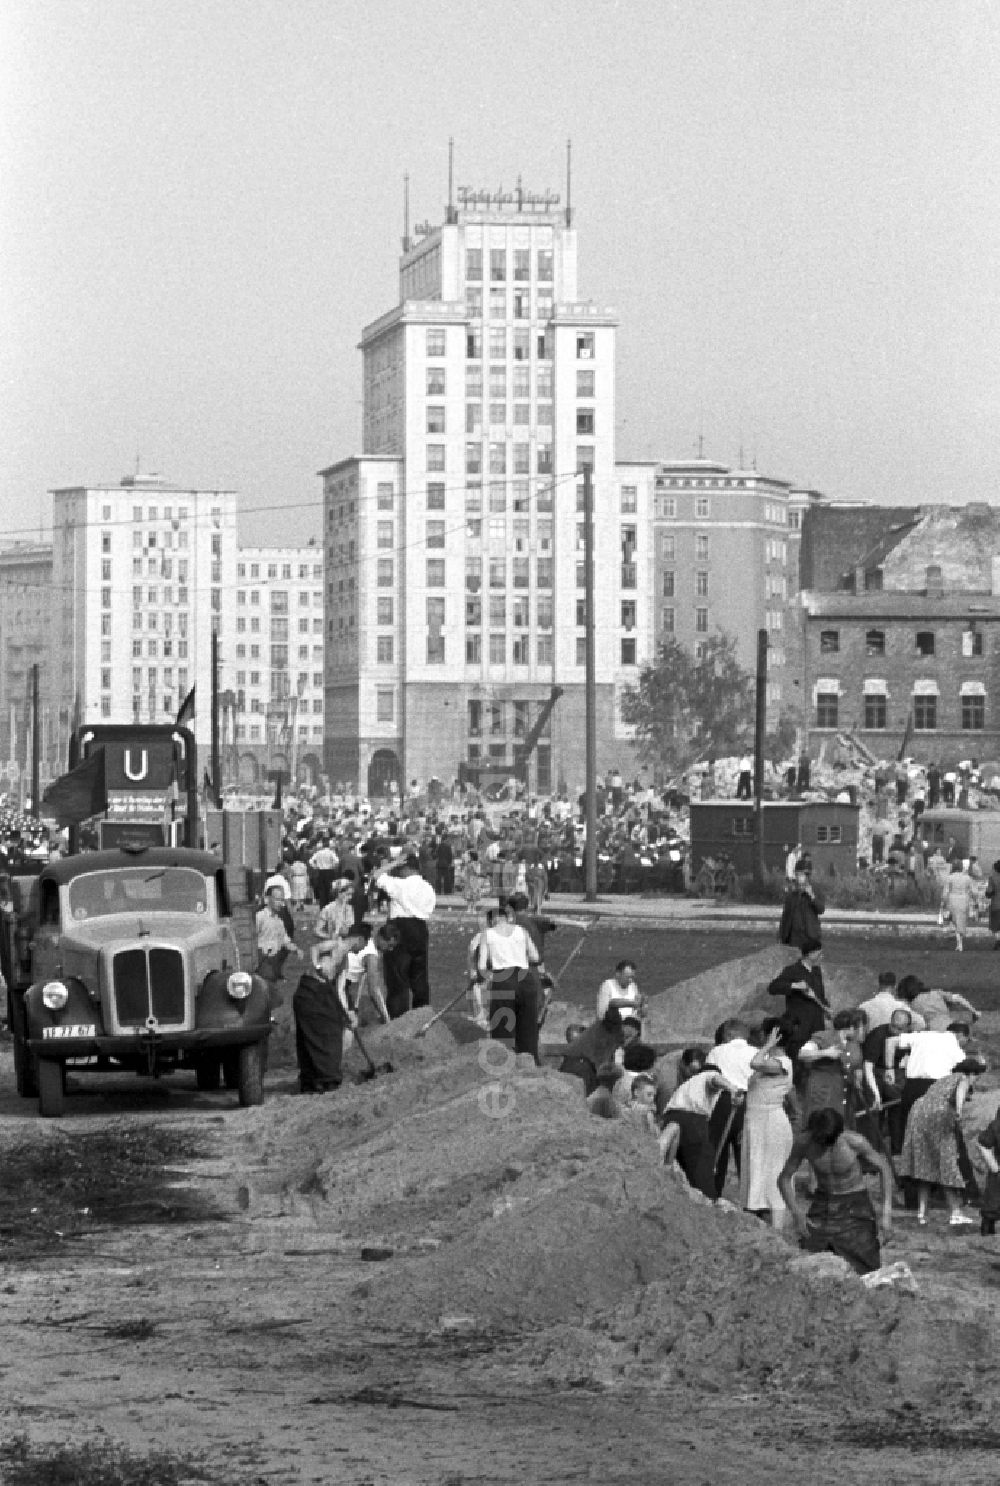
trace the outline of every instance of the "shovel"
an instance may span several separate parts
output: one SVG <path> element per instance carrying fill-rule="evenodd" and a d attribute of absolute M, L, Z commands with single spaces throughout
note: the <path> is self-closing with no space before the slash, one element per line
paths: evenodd
<path fill-rule="evenodd" d="M 380 1074 L 394 1072 L 393 1063 L 386 1061 L 376 1066 L 360 1035 L 359 1031 L 356 1027 L 352 1029 L 355 1042 L 362 1054 L 368 1066 L 361 1076 L 364 1081 L 369 1081 L 375 1078 Z"/>

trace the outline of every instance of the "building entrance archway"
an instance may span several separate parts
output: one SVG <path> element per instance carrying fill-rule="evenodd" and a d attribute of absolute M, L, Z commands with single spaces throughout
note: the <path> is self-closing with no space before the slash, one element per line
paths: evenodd
<path fill-rule="evenodd" d="M 394 781 L 398 789 L 401 783 L 402 773 L 398 757 L 393 749 L 379 749 L 373 755 L 368 768 L 368 797 L 383 796 L 389 794 L 389 784 Z"/>

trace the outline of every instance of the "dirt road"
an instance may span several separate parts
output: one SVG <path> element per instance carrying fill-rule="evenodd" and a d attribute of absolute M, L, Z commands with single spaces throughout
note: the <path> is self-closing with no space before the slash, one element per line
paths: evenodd
<path fill-rule="evenodd" d="M 155 1446 L 175 1452 L 177 1480 L 413 1486 L 572 1482 L 795 1483 L 825 1476 L 843 1483 L 995 1482 L 1000 1431 L 998 1242 L 950 1233 L 940 1213 L 919 1233 L 901 1221 L 886 1258 L 909 1261 L 919 1293 L 867 1292 L 856 1279 L 822 1269 L 745 1215 L 696 1202 L 663 1173 L 640 1131 L 583 1117 L 577 1087 L 559 1076 L 497 1061 L 481 1044 L 458 1046 L 444 1027 L 414 1043 L 411 1025 L 394 1028 L 394 1074 L 317 1098 L 295 1098 L 290 1068 L 271 1069 L 265 1107 L 239 1111 L 233 1094 L 204 1094 L 180 1080 L 154 1087 L 124 1080 L 71 1100 L 66 1120 L 43 1123 L 13 1095 L 9 1045 L 0 1049 L 0 1480 L 15 1434 L 39 1465 L 36 1486 L 53 1451 L 104 1435 L 143 1456 Z"/>

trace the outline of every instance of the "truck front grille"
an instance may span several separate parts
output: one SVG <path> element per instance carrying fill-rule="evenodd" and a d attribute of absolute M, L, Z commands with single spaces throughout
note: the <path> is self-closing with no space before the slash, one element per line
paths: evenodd
<path fill-rule="evenodd" d="M 151 947 L 129 949 L 115 954 L 113 961 L 113 981 L 116 1013 L 119 1026 L 143 1027 L 151 1015 L 163 1024 L 183 1024 L 185 1016 L 185 985 L 183 956 L 175 949 Z"/>

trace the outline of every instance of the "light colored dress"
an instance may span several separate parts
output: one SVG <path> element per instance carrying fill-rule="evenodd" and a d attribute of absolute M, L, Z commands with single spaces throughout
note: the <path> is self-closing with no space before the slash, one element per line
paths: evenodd
<path fill-rule="evenodd" d="M 785 1211 L 785 1204 L 777 1185 L 777 1178 L 793 1148 L 793 1130 L 782 1103 L 792 1087 L 792 1063 L 785 1055 L 776 1052 L 772 1056 L 782 1064 L 782 1074 L 752 1073 L 747 1093 L 742 1144 L 740 1201 L 745 1209 L 758 1212 L 770 1210 L 773 1214 Z"/>
<path fill-rule="evenodd" d="M 899 1176 L 958 1190 L 964 1189 L 965 1179 L 961 1170 L 958 1145 L 960 1122 L 956 1107 L 956 1091 L 965 1075 L 953 1073 L 934 1082 L 930 1089 L 913 1104 L 907 1123 Z"/>
<path fill-rule="evenodd" d="M 942 903 L 950 912 L 956 932 L 960 936 L 964 936 L 968 927 L 970 896 L 973 890 L 973 881 L 965 871 L 950 872 L 944 882 L 942 897 Z"/>

